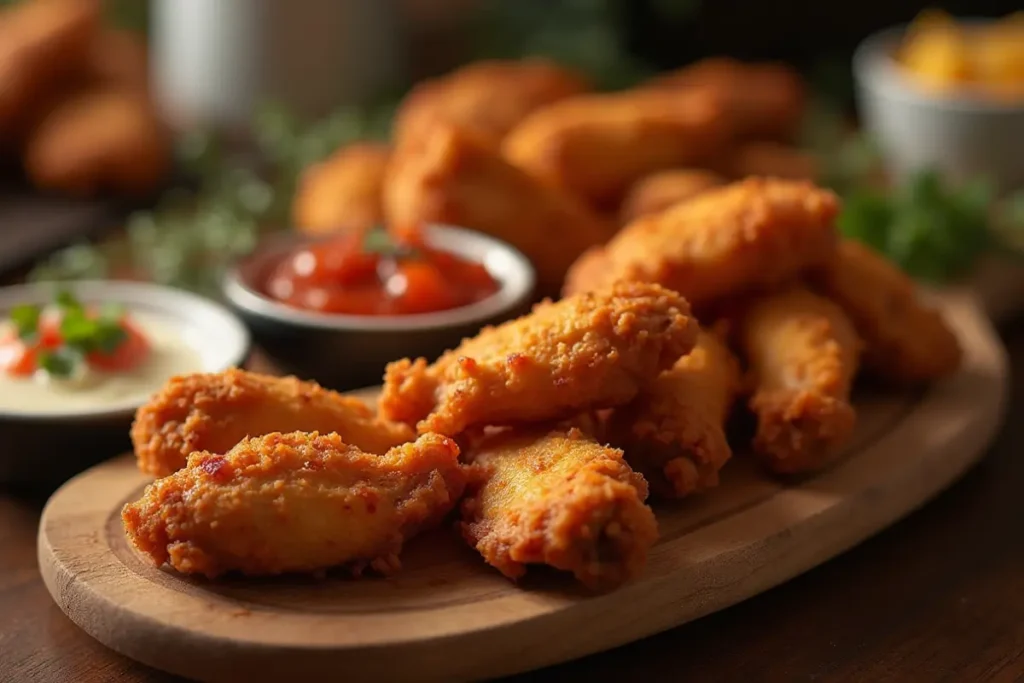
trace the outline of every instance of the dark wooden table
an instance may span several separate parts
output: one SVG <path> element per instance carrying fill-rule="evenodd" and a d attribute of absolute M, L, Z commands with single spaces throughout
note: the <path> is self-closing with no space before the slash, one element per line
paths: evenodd
<path fill-rule="evenodd" d="M 686 681 L 743 682 L 805 681 L 996 682 L 1024 681 L 1024 324 L 1023 320 L 1002 330 L 1014 364 L 1009 420 L 985 460 L 959 483 L 921 510 L 863 545 L 791 582 L 726 611 L 626 647 L 532 674 L 528 680 L 556 682 L 569 677 L 597 681 Z M 0 491 L 0 682 L 110 682 L 179 680 L 130 661 L 97 643 L 69 621 L 51 600 L 36 570 L 36 526 L 45 496 Z M 8 452 L 17 452 L 17 444 L 2 444 Z"/>

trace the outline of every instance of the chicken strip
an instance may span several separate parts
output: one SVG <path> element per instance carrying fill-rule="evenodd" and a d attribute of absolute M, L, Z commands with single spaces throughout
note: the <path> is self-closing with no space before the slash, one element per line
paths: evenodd
<path fill-rule="evenodd" d="M 727 123 L 731 138 L 792 140 L 798 130 L 805 112 L 807 99 L 806 87 L 798 73 L 782 63 L 744 63 L 728 57 L 714 57 L 699 61 L 683 68 L 655 78 L 645 86 L 663 90 L 700 90 L 712 93 L 724 106 L 723 120 Z"/>
<path fill-rule="evenodd" d="M 272 432 L 309 431 L 336 432 L 351 445 L 370 453 L 382 453 L 394 446 L 415 439 L 415 433 L 407 426 L 378 419 L 370 408 L 358 399 L 327 390 L 312 382 L 301 381 L 294 377 L 279 378 L 230 368 L 222 373 L 185 375 L 173 378 L 146 404 L 138 409 L 130 432 L 140 471 L 159 477 L 169 475 L 185 466 L 188 455 L 194 451 L 225 453 L 247 436 L 258 436 Z"/>
<path fill-rule="evenodd" d="M 844 240 L 839 246 L 835 259 L 825 268 L 815 274 L 814 280 L 821 290 L 840 305 L 852 319 L 859 333 L 865 340 L 864 364 L 866 369 L 883 379 L 898 384 L 915 384 L 937 379 L 955 372 L 960 366 L 963 353 L 957 338 L 938 310 L 926 304 L 921 298 L 914 281 L 879 254 L 854 240 Z"/>
<path fill-rule="evenodd" d="M 753 393 L 749 405 L 758 422 L 753 446 L 755 453 L 768 470 L 782 474 L 802 473 L 822 468 L 851 437 L 856 415 L 850 403 L 850 390 L 857 368 L 861 343 L 851 322 L 839 306 L 801 287 L 794 287 L 757 299 L 745 313 L 741 321 L 740 342 L 748 362 Z"/>
<path fill-rule="evenodd" d="M 211 578 L 236 570 L 247 575 L 271 575 L 292 572 L 318 572 L 344 564 L 358 574 L 366 566 L 387 575 L 400 567 L 398 555 L 404 542 L 422 530 L 438 524 L 457 503 L 467 482 L 455 442 L 431 433 L 382 455 L 365 454 L 335 434 L 299 433 L 273 433 L 243 440 L 224 455 L 202 451 L 191 454 L 187 467 L 148 486 L 140 500 L 125 505 L 121 513 L 125 530 L 132 543 L 158 566 L 167 563 L 183 574 L 201 574 Z"/>
<path fill-rule="evenodd" d="M 573 198 L 545 185 L 508 163 L 496 152 L 465 131 L 451 126 L 438 125 L 423 140 L 400 149 L 388 170 L 384 199 L 385 211 L 389 228 L 400 232 L 413 231 L 421 224 L 434 222 L 457 225 L 487 233 L 512 245 L 524 253 L 536 267 L 541 294 L 555 294 L 561 286 L 566 270 L 575 258 L 590 246 L 604 242 L 613 232 L 612 226 Z"/>
<path fill-rule="evenodd" d="M 542 564 L 573 573 L 576 579 L 592 590 L 610 590 L 642 573 L 648 552 L 658 537 L 656 517 L 645 503 L 648 488 L 642 476 L 630 470 L 619 450 L 600 445 L 578 429 L 558 430 L 535 429 L 522 433 L 513 430 L 495 435 L 475 447 L 468 459 L 482 471 L 478 481 L 472 481 L 462 508 L 462 533 L 467 542 L 479 551 L 486 561 L 512 580 L 523 576 L 530 564 Z"/>
<path fill-rule="evenodd" d="M 680 498 L 718 485 L 719 472 L 732 455 L 726 436 L 725 425 L 740 387 L 740 372 L 737 360 L 715 333 L 702 330 L 694 349 L 661 375 L 632 402 L 614 411 L 608 426 L 609 440 L 624 451 L 629 464 L 646 478 L 654 494 L 667 498 Z"/>
<path fill-rule="evenodd" d="M 300 176 L 292 207 L 292 219 L 295 228 L 307 234 L 318 235 L 340 232 L 357 232 L 366 231 L 383 224 L 382 196 L 385 174 L 390 152 L 386 145 L 371 143 L 356 143 L 339 149 L 328 158 L 305 169 Z"/>
<path fill-rule="evenodd" d="M 101 5 L 97 0 L 26 0 L 0 13 L 0 141 L 8 145 L 19 140 L 37 114 L 38 108 L 80 71 L 86 62 L 93 36 L 99 24 Z"/>
<path fill-rule="evenodd" d="M 657 282 L 682 294 L 699 313 L 715 301 L 750 290 L 778 285 L 808 269 L 825 263 L 834 252 L 837 237 L 834 225 L 840 202 L 832 192 L 803 182 L 753 178 L 704 193 L 656 215 L 642 217 L 619 232 L 598 255 L 593 252 L 569 270 L 564 291 L 568 294 L 592 290 L 618 280 Z"/>
<path fill-rule="evenodd" d="M 455 437 L 467 428 L 564 418 L 580 411 L 617 406 L 631 400 L 641 388 L 693 347 L 698 329 L 682 296 L 653 284 L 622 283 L 601 291 L 574 296 L 555 303 L 545 301 L 534 307 L 532 313 L 497 327 L 488 327 L 430 365 L 423 359 L 405 359 L 389 364 L 380 401 L 381 414 L 387 418 L 412 424 L 418 422 L 419 432 L 437 432 Z"/>
<path fill-rule="evenodd" d="M 460 68 L 441 78 L 426 81 L 413 88 L 400 105 L 395 117 L 393 137 L 398 145 L 424 137 L 435 124 L 444 123 L 467 130 L 478 136 L 487 144 L 497 147 L 507 132 L 532 111 L 539 107 L 590 90 L 590 85 L 581 73 L 543 59 L 532 58 L 520 60 L 482 60 Z"/>
<path fill-rule="evenodd" d="M 504 140 L 502 149 L 506 158 L 529 173 L 580 198 L 595 207 L 616 206 L 632 183 L 655 171 L 695 164 L 709 159 L 728 142 L 717 100 L 703 92 L 628 91 L 614 94 L 587 95 L 566 99 L 538 110 L 521 122 Z"/>
<path fill-rule="evenodd" d="M 787 145 L 770 141 L 755 141 L 740 145 L 727 154 L 717 163 L 717 167 L 726 175 L 733 178 L 740 179 L 750 176 L 764 176 L 796 180 L 816 181 L 822 176 L 820 160 L 813 154 Z"/>
<path fill-rule="evenodd" d="M 678 203 L 696 196 L 706 191 L 726 184 L 726 179 L 714 172 L 700 169 L 674 169 L 651 174 L 634 183 L 627 194 L 620 208 L 620 216 L 622 224 L 627 224 L 642 216 L 659 213 Z"/>
<path fill-rule="evenodd" d="M 77 196 L 93 196 L 102 191 L 112 191 L 134 196 L 144 196 L 155 191 L 170 170 L 171 162 L 170 139 L 144 92 L 114 88 L 80 90 L 57 102 L 30 133 L 25 143 L 24 162 L 29 178 L 40 188 L 64 192 Z"/>
<path fill-rule="evenodd" d="M 137 33 L 131 31 L 112 29 L 105 29 L 98 32 L 92 40 L 86 66 L 87 80 L 91 83 L 108 87 L 117 87 L 145 93 L 149 91 L 149 58 L 147 45 Z"/>

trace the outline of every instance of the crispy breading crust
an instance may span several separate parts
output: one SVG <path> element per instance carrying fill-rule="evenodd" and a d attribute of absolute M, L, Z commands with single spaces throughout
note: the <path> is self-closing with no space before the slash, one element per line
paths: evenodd
<path fill-rule="evenodd" d="M 366 566 L 385 574 L 399 569 L 398 555 L 404 542 L 423 529 L 438 524 L 460 499 L 466 479 L 455 442 L 432 433 L 381 455 L 366 454 L 347 444 L 336 434 L 274 433 L 242 441 L 224 456 L 202 451 L 190 455 L 187 467 L 148 486 L 140 500 L 124 505 L 122 519 L 129 539 L 158 566 L 168 563 L 181 573 L 215 577 L 234 570 L 249 575 L 270 575 L 291 572 L 318 572 L 344 564 L 357 574 Z"/>
<path fill-rule="evenodd" d="M 726 184 L 725 178 L 712 171 L 700 169 L 675 169 L 653 173 L 642 178 L 632 185 L 620 208 L 620 219 L 623 224 L 627 224 L 642 216 L 659 213 L 682 201 L 688 200 L 708 190 Z"/>
<path fill-rule="evenodd" d="M 487 562 L 513 580 L 524 575 L 529 564 L 542 564 L 573 573 L 580 582 L 594 590 L 609 590 L 642 573 L 647 554 L 657 537 L 657 523 L 653 513 L 644 502 L 648 490 L 642 476 L 632 471 L 623 459 L 621 451 L 600 445 L 576 429 L 548 431 L 542 428 L 533 431 L 498 434 L 478 445 L 468 458 L 483 473 L 477 482 L 472 482 L 462 506 L 462 533 L 469 544 L 478 550 Z"/>
<path fill-rule="evenodd" d="M 273 377 L 230 368 L 222 373 L 185 375 L 173 378 L 148 402 L 138 410 L 130 432 L 140 471 L 160 477 L 170 474 L 185 466 L 188 455 L 194 451 L 226 452 L 246 437 L 276 432 L 307 431 L 337 432 L 350 444 L 369 453 L 382 453 L 394 446 L 415 439 L 415 434 L 408 426 L 379 419 L 362 401 L 323 388 L 313 382 L 301 381 L 294 377 Z"/>
<path fill-rule="evenodd" d="M 432 431 L 454 436 L 471 427 L 565 418 L 579 411 L 616 406 L 631 400 L 641 387 L 691 349 L 696 340 L 697 325 L 684 298 L 655 284 L 621 283 L 609 289 L 538 304 L 530 314 L 497 327 L 489 327 L 442 356 L 431 366 L 424 360 L 402 360 L 388 365 L 380 405 L 381 414 L 390 419 L 418 424 L 420 432 Z"/>
<path fill-rule="evenodd" d="M 365 231 L 383 224 L 382 194 L 385 174 L 391 151 L 387 145 L 372 143 L 355 143 L 336 150 L 330 157 L 305 169 L 300 177 L 292 205 L 292 217 L 295 228 L 306 234 L 319 235 L 332 233 Z"/>
<path fill-rule="evenodd" d="M 766 467 L 775 473 L 790 474 L 812 471 L 826 465 L 852 434 L 856 414 L 850 403 L 850 392 L 862 344 L 851 322 L 838 305 L 801 287 L 793 287 L 760 298 L 751 304 L 741 321 L 740 341 L 748 363 L 753 394 L 748 405 L 759 421 L 753 444 L 755 453 Z"/>

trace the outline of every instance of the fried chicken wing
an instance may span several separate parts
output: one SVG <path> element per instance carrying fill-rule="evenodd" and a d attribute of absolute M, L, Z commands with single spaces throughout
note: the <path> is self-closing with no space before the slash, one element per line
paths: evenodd
<path fill-rule="evenodd" d="M 383 417 L 418 425 L 419 430 L 456 436 L 468 428 L 563 418 L 584 410 L 611 407 L 630 401 L 642 387 L 693 347 L 698 329 L 684 298 L 659 286 L 641 283 L 621 283 L 604 290 L 539 304 L 528 315 L 496 327 L 488 327 L 430 365 L 423 359 L 398 361 L 387 366 L 380 406 Z"/>
<path fill-rule="evenodd" d="M 37 114 L 37 109 L 86 64 L 92 40 L 100 19 L 101 4 L 96 0 L 26 0 L 0 12 L 0 136 L 6 144 L 19 140 Z"/>
<path fill-rule="evenodd" d="M 477 549 L 486 561 L 512 580 L 523 576 L 530 564 L 542 564 L 573 573 L 581 583 L 593 590 L 609 590 L 641 574 L 649 550 L 657 538 L 657 525 L 653 512 L 644 502 L 648 489 L 643 477 L 630 469 L 619 450 L 602 446 L 576 429 L 554 430 L 537 429 L 523 433 L 513 431 L 491 437 L 473 449 L 468 459 L 483 472 L 478 482 L 472 482 L 462 506 L 462 536 Z"/>
<path fill-rule="evenodd" d="M 801 287 L 793 287 L 766 296 L 753 303 L 743 316 L 739 339 L 748 362 L 753 393 L 749 405 L 758 422 L 754 443 L 755 454 L 768 469 L 776 473 L 791 474 L 812 471 L 824 466 L 852 434 L 856 415 L 850 403 L 850 389 L 857 369 L 861 343 L 850 320 L 838 305 Z"/>
<path fill-rule="evenodd" d="M 718 164 L 720 170 L 731 178 L 741 179 L 750 176 L 763 176 L 795 180 L 818 181 L 821 176 L 821 165 L 819 159 L 812 153 L 787 145 L 771 141 L 756 141 L 742 144 L 725 154 Z"/>
<path fill-rule="evenodd" d="M 657 282 L 682 294 L 698 312 L 714 301 L 755 289 L 774 286 L 830 259 L 837 239 L 834 223 L 840 204 L 834 193 L 805 182 L 753 178 L 709 191 L 660 213 L 635 220 L 612 239 L 598 255 L 593 252 L 569 269 L 564 290 L 567 294 L 589 291 L 618 280 Z"/>
<path fill-rule="evenodd" d="M 312 382 L 301 381 L 294 377 L 278 378 L 231 368 L 221 373 L 185 375 L 173 378 L 146 404 L 138 409 L 130 432 L 140 471 L 159 477 L 169 475 L 185 466 L 188 455 L 194 451 L 225 453 L 247 436 L 257 436 L 273 432 L 309 431 L 336 432 L 348 443 L 366 452 L 379 454 L 398 444 L 413 440 L 415 433 L 406 425 L 391 423 L 377 418 L 371 409 L 358 399 L 327 390 Z"/>
<path fill-rule="evenodd" d="M 703 92 L 626 91 L 622 93 L 580 96 L 566 99 L 538 110 L 522 121 L 505 139 L 502 146 L 505 157 L 525 171 L 598 207 L 616 205 L 633 182 L 655 171 L 694 164 L 708 159 L 726 143 L 726 134 L 717 100 Z"/>
<path fill-rule="evenodd" d="M 884 380 L 899 384 L 915 384 L 943 377 L 956 371 L 961 363 L 962 351 L 956 336 L 939 311 L 924 302 L 912 280 L 884 257 L 858 242 L 846 240 L 840 244 L 834 260 L 815 275 L 814 282 L 844 309 L 865 341 L 864 367 Z"/>
<path fill-rule="evenodd" d="M 171 155 L 169 138 L 145 93 L 117 89 L 80 90 L 57 102 L 32 130 L 25 143 L 24 162 L 29 178 L 39 187 L 81 196 L 91 196 L 106 190 L 132 195 L 145 195 L 154 191 L 170 169 Z"/>
<path fill-rule="evenodd" d="M 500 155 L 465 131 L 451 126 L 438 125 L 432 128 L 423 139 L 400 149 L 389 168 L 385 188 L 385 212 L 390 229 L 401 231 L 413 230 L 421 223 L 437 222 L 462 226 L 492 235 L 516 247 L 528 257 L 536 268 L 541 293 L 550 294 L 558 291 L 568 267 L 576 257 L 590 246 L 604 242 L 613 232 L 612 226 L 575 199 L 543 184 L 505 161 Z"/>
<path fill-rule="evenodd" d="M 385 144 L 357 143 L 339 149 L 328 158 L 305 169 L 301 174 L 292 207 L 292 217 L 295 228 L 307 234 L 318 235 L 339 232 L 352 232 L 369 230 L 383 223 L 382 193 L 390 150 Z"/>
<path fill-rule="evenodd" d="M 521 60 L 482 60 L 460 68 L 441 78 L 426 81 L 413 88 L 400 105 L 395 118 L 393 137 L 398 145 L 426 136 L 433 125 L 444 123 L 470 131 L 491 146 L 497 147 L 506 133 L 534 109 L 570 96 L 588 91 L 591 87 L 582 74 L 544 59 L 530 58 Z"/>
<path fill-rule="evenodd" d="M 634 401 L 614 411 L 608 426 L 609 440 L 624 451 L 629 464 L 646 478 L 654 494 L 668 498 L 679 498 L 717 486 L 721 469 L 731 457 L 731 450 L 726 438 L 725 424 L 740 388 L 740 372 L 738 362 L 729 349 L 714 332 L 701 330 L 694 349 L 642 391 Z"/>
<path fill-rule="evenodd" d="M 725 120 L 733 138 L 789 140 L 794 137 L 801 123 L 806 106 L 806 87 L 798 73 L 782 63 L 745 63 L 727 57 L 713 57 L 696 62 L 683 68 L 655 78 L 646 85 L 655 89 L 680 90 L 703 90 L 711 93 L 723 103 Z"/>
<path fill-rule="evenodd" d="M 249 575 L 268 575 L 292 572 L 317 572 L 344 564 L 358 573 L 366 566 L 386 574 L 400 568 L 398 555 L 404 542 L 423 529 L 438 524 L 460 499 L 467 478 L 458 460 L 459 450 L 453 440 L 430 433 L 381 455 L 365 454 L 335 434 L 299 433 L 273 433 L 243 440 L 224 455 L 202 451 L 191 454 L 187 467 L 149 485 L 140 500 L 125 505 L 121 516 L 130 540 L 158 566 L 168 563 L 179 572 L 214 577 L 234 570 Z"/>
<path fill-rule="evenodd" d="M 621 223 L 627 224 L 642 216 L 659 213 L 678 203 L 696 196 L 707 190 L 727 184 L 725 178 L 714 172 L 700 169 L 673 169 L 650 174 L 633 184 L 620 207 Z"/>

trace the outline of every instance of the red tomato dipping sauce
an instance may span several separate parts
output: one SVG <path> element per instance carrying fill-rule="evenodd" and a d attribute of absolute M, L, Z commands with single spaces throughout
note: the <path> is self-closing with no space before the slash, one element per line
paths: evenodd
<path fill-rule="evenodd" d="M 297 308 L 323 313 L 376 316 L 399 316 L 451 310 L 485 299 L 498 291 L 499 285 L 482 264 L 466 260 L 452 253 L 428 247 L 417 235 L 395 237 L 380 229 L 363 234 L 341 236 L 333 240 L 304 247 L 286 256 L 276 267 L 265 282 L 264 289 L 271 298 Z"/>

